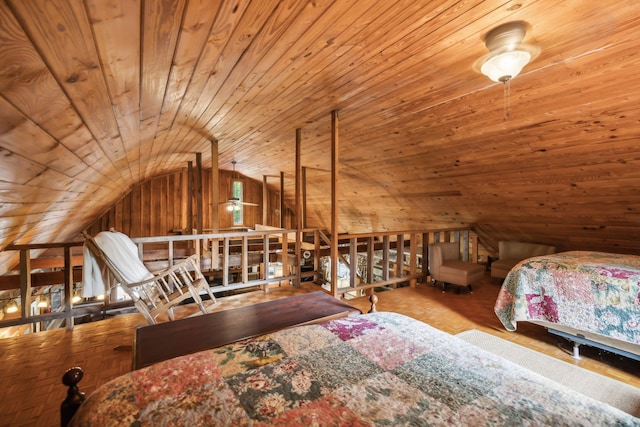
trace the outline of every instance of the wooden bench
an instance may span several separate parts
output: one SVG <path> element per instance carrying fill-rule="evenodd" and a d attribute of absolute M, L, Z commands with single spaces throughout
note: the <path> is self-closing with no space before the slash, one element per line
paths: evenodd
<path fill-rule="evenodd" d="M 154 325 L 137 327 L 133 351 L 133 369 L 139 369 L 157 362 L 179 356 L 226 345 L 234 342 L 277 331 L 288 327 L 327 320 L 354 314 L 360 314 L 361 311 L 321 291 L 304 294 L 239 308 L 202 315 Z"/>

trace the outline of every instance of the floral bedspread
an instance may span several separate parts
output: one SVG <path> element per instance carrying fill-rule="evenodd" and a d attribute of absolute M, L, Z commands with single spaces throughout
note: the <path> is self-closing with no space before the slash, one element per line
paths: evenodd
<path fill-rule="evenodd" d="M 73 426 L 162 426 L 391 426 L 406 425 L 469 426 L 559 425 L 640 426 L 640 420 L 617 409 L 589 398 L 416 320 L 395 313 L 374 313 L 351 316 L 322 323 L 293 328 L 226 346 L 165 361 L 124 375 L 98 388 L 83 404 L 72 421 Z"/>
<path fill-rule="evenodd" d="M 495 305 L 494 310 L 507 330 L 516 330 L 516 321 L 542 320 L 606 336 L 633 343 L 640 344 L 640 256 L 584 251 L 572 251 L 530 258 L 521 262 L 512 269 L 505 279 Z"/>

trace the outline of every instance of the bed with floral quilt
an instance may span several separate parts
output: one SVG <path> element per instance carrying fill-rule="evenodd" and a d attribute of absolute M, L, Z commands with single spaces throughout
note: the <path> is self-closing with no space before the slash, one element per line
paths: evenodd
<path fill-rule="evenodd" d="M 588 251 L 571 251 L 529 258 L 522 261 L 509 272 L 503 283 L 494 307 L 497 315 L 507 330 L 514 331 L 518 321 L 526 321 L 543 325 L 551 332 L 569 339 L 575 343 L 573 356 L 578 357 L 578 344 L 588 344 L 640 360 L 640 256 Z"/>
<path fill-rule="evenodd" d="M 372 313 L 345 317 L 321 323 L 296 327 L 217 348 L 163 361 L 119 377 L 100 387 L 85 400 L 72 420 L 72 426 L 152 425 L 183 426 L 374 426 L 420 425 L 465 426 L 561 425 L 640 426 L 640 419 L 583 395 L 416 320 L 394 313 Z"/>

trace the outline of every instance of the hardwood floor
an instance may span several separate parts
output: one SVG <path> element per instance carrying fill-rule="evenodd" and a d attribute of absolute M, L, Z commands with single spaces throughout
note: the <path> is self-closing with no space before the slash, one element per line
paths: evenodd
<path fill-rule="evenodd" d="M 139 314 L 127 314 L 96 322 L 76 326 L 72 331 L 54 330 L 31 335 L 0 340 L 0 358 L 2 362 L 0 396 L 0 426 L 59 426 L 59 406 L 67 393 L 60 379 L 67 368 L 80 365 L 86 372 L 79 389 L 89 394 L 99 385 L 131 369 L 133 341 L 135 326 L 146 324 Z M 581 347 L 582 359 L 577 361 L 570 357 L 571 345 L 547 333 L 543 328 L 522 323 L 518 325 L 518 331 L 513 333 L 505 331 L 493 312 L 493 306 L 500 284 L 487 276 L 475 286 L 472 294 L 464 292 L 457 294 L 453 288 L 445 293 L 430 284 L 421 284 L 414 288 L 406 287 L 378 293 L 378 311 L 394 311 L 421 320 L 437 328 L 453 334 L 475 328 L 629 384 L 640 388 L 640 363 L 591 348 Z M 317 290 L 318 286 L 308 283 L 298 288 L 289 286 L 271 289 L 268 293 L 258 291 L 220 298 L 220 302 L 212 311 L 225 310 Z M 366 296 L 347 301 L 365 312 L 370 308 Z M 197 311 L 192 307 L 184 307 L 182 315 Z"/>

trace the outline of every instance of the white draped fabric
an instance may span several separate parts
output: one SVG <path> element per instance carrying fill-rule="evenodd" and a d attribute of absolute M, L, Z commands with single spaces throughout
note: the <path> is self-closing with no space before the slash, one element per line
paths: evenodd
<path fill-rule="evenodd" d="M 113 231 L 102 231 L 93 238 L 98 246 L 112 262 L 123 278 L 129 283 L 135 283 L 153 277 L 139 257 L 137 247 L 125 234 Z M 87 298 L 105 294 L 110 289 L 118 284 L 108 270 L 91 252 L 85 244 L 83 256 L 83 297 Z"/>

